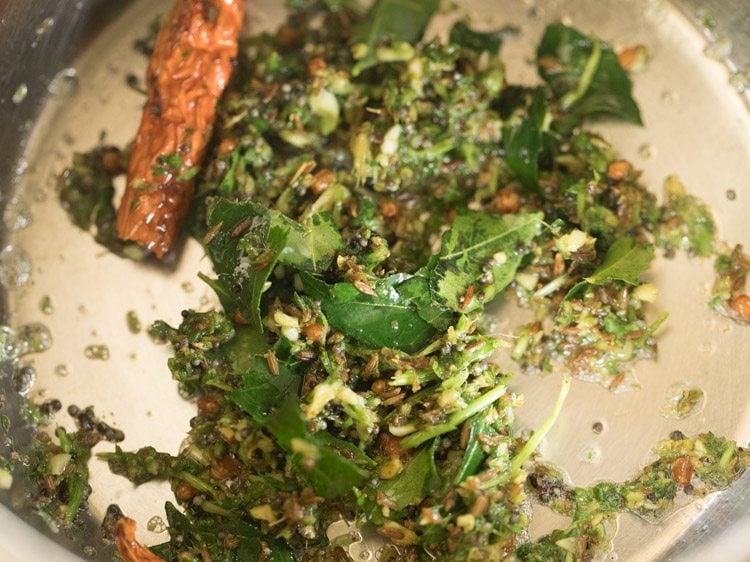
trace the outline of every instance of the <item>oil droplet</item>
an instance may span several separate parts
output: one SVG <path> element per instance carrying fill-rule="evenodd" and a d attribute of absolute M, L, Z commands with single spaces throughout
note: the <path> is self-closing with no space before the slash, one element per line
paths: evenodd
<path fill-rule="evenodd" d="M 28 88 L 25 83 L 21 83 L 17 88 L 12 97 L 12 102 L 16 105 L 22 103 L 27 96 L 28 92 Z"/>
<path fill-rule="evenodd" d="M 157 533 L 162 533 L 167 530 L 167 526 L 164 521 L 160 516 L 153 516 L 148 520 L 147 524 L 147 528 L 150 532 Z"/>
<path fill-rule="evenodd" d="M 354 542 L 361 542 L 363 539 L 362 535 L 359 531 L 355 529 L 350 533 L 350 537 L 353 543 Z"/>
<path fill-rule="evenodd" d="M 49 295 L 44 295 L 40 300 L 39 304 L 39 308 L 41 312 L 47 315 L 51 315 L 54 311 L 54 308 L 51 299 Z"/>
<path fill-rule="evenodd" d="M 14 374 L 12 381 L 13 389 L 22 396 L 27 396 L 37 379 L 37 374 L 35 368 L 29 365 L 26 365 L 17 370 Z"/>
<path fill-rule="evenodd" d="M 716 24 L 715 19 L 709 10 L 705 8 L 698 8 L 695 13 L 695 16 L 699 24 L 705 28 L 705 30 L 710 31 L 714 29 Z"/>
<path fill-rule="evenodd" d="M 36 29 L 35 32 L 38 37 L 44 34 L 54 25 L 55 21 L 53 17 L 47 17 L 42 21 Z"/>
<path fill-rule="evenodd" d="M 31 211 L 25 203 L 17 200 L 14 200 L 6 207 L 4 219 L 5 223 L 11 230 L 16 231 L 21 230 L 29 226 L 32 221 Z"/>
<path fill-rule="evenodd" d="M 638 153 L 641 158 L 648 160 L 652 159 L 656 153 L 656 149 L 652 144 L 648 143 L 643 143 L 638 149 Z"/>
<path fill-rule="evenodd" d="M 669 386 L 666 391 L 664 404 L 660 410 L 660 414 L 664 417 L 670 419 L 683 419 L 702 410 L 705 400 L 705 393 L 699 387 L 683 382 L 676 382 Z"/>
<path fill-rule="evenodd" d="M 67 98 L 75 94 L 79 85 L 79 81 L 77 73 L 74 68 L 65 68 L 57 73 L 50 82 L 47 89 L 50 94 L 62 98 Z"/>
<path fill-rule="evenodd" d="M 93 546 L 87 545 L 82 548 L 84 555 L 90 558 L 94 558 L 96 555 L 96 550 Z"/>
<path fill-rule="evenodd" d="M 10 327 L 2 325 L 4 326 L 0 326 L 0 362 L 15 362 L 19 357 L 17 337 L 15 332 Z"/>
<path fill-rule="evenodd" d="M 715 342 L 708 340 L 710 341 L 704 341 L 699 344 L 698 349 L 699 352 L 711 355 L 717 352 L 718 347 Z"/>
<path fill-rule="evenodd" d="M 110 358 L 110 352 L 108 346 L 103 344 L 99 344 L 97 345 L 90 345 L 86 347 L 84 351 L 84 355 L 88 358 L 94 360 L 100 360 L 105 361 Z"/>
<path fill-rule="evenodd" d="M 129 331 L 134 334 L 141 333 L 142 325 L 137 315 L 137 313 L 133 310 L 129 310 L 126 315 L 126 321 Z"/>
<path fill-rule="evenodd" d="M 734 88 L 737 93 L 743 94 L 750 89 L 750 70 L 746 70 L 742 72 L 737 72 L 731 75 L 729 81 L 730 86 Z"/>
<path fill-rule="evenodd" d="M 38 203 L 43 202 L 47 199 L 47 194 L 44 190 L 43 188 L 37 188 L 32 190 L 32 192 L 33 200 Z"/>
<path fill-rule="evenodd" d="M 25 158 L 22 157 L 17 160 L 16 165 L 14 171 L 17 176 L 20 176 L 24 174 L 28 168 L 28 163 Z"/>
<path fill-rule="evenodd" d="M 395 545 L 386 544 L 382 546 L 375 551 L 375 558 L 378 560 L 397 560 L 401 557 L 402 553 Z"/>
<path fill-rule="evenodd" d="M 40 353 L 49 349 L 52 345 L 53 341 L 49 328 L 41 323 L 36 322 L 23 325 L 19 329 L 17 334 L 19 354 L 24 355 L 32 353 Z"/>
<path fill-rule="evenodd" d="M 9 245 L 4 248 L 0 254 L 0 282 L 4 287 L 9 288 L 21 287 L 29 281 L 32 268 L 31 259 L 28 253 L 20 247 Z"/>
<path fill-rule="evenodd" d="M 722 61 L 726 59 L 730 56 L 732 49 L 732 43 L 730 39 L 725 37 L 722 37 L 710 43 L 704 50 L 704 54 L 713 60 Z"/>
<path fill-rule="evenodd" d="M 662 91 L 661 97 L 662 101 L 669 104 L 676 104 L 679 100 L 679 95 L 674 90 L 669 89 Z"/>
<path fill-rule="evenodd" d="M 67 377 L 70 373 L 69 367 L 67 365 L 63 364 L 58 364 L 54 369 L 55 376 L 56 375 L 62 377 Z"/>
<path fill-rule="evenodd" d="M 326 532 L 327 537 L 332 543 L 345 545 L 348 544 L 349 534 L 355 528 L 353 524 L 343 519 L 340 519 L 330 524 L 327 529 Z"/>
<path fill-rule="evenodd" d="M 584 448 L 578 456 L 578 459 L 583 462 L 589 464 L 599 464 L 602 460 L 602 454 L 601 450 L 597 447 L 593 446 L 589 446 Z"/>

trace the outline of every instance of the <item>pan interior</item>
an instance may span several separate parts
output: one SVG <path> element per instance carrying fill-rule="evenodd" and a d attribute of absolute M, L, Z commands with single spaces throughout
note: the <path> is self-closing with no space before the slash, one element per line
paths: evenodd
<path fill-rule="evenodd" d="M 144 97 L 126 84 L 127 75 L 142 76 L 147 60 L 131 48 L 163 6 L 147 0 L 136 1 L 100 35 L 72 69 L 60 75 L 53 98 L 33 132 L 18 197 L 9 214 L 15 251 L 24 252 L 16 263 L 31 265 L 29 280 L 9 292 L 11 327 L 40 322 L 48 328 L 54 344 L 46 352 L 22 357 L 22 364 L 32 366 L 38 375 L 30 396 L 61 399 L 63 405 L 92 406 L 103 420 L 125 432 L 125 450 L 149 445 L 174 454 L 183 440 L 195 407 L 180 397 L 165 365 L 169 350 L 151 343 L 144 331 L 134 334 L 127 328 L 126 315 L 133 310 L 144 327 L 159 318 L 176 325 L 184 308 L 209 309 L 218 303 L 196 274 L 210 267 L 198 244 L 189 240 L 176 262 L 160 268 L 126 261 L 103 251 L 89 236 L 73 227 L 56 199 L 55 179 L 76 150 L 85 151 L 101 141 L 124 146 L 134 135 Z M 460 10 L 441 16 L 431 31 L 443 33 L 462 12 L 479 29 L 513 25 L 522 33 L 502 46 L 510 82 L 534 82 L 535 71 L 528 63 L 545 23 L 561 18 L 618 46 L 644 43 L 654 55 L 646 70 L 635 78 L 635 94 L 644 115 L 645 128 L 604 124 L 596 126 L 623 155 L 643 171 L 642 182 L 658 193 L 665 177 L 677 173 L 691 192 L 703 198 L 713 210 L 723 239 L 750 245 L 750 234 L 745 217 L 750 193 L 750 118 L 742 100 L 730 86 L 726 67 L 704 54 L 705 42 L 700 32 L 671 4 L 658 0 L 628 0 L 603 4 L 595 0 L 520 2 L 516 0 L 462 1 Z M 641 390 L 615 395 L 591 383 L 576 381 L 562 416 L 542 446 L 543 458 L 565 470 L 575 484 L 586 485 L 601 479 L 626 480 L 648 461 L 651 448 L 676 428 L 689 435 L 709 429 L 746 444 L 750 435 L 750 386 L 741 382 L 750 375 L 748 332 L 713 314 L 706 305 L 713 275 L 711 262 L 680 258 L 659 259 L 649 274 L 661 291 L 656 307 L 671 314 L 660 340 L 658 359 L 634 365 Z M 746 514 L 726 507 L 750 488 L 746 477 L 730 492 L 692 504 L 656 527 L 632 517 L 622 517 L 610 559 L 643 560 L 665 556 L 695 519 L 732 522 Z M 113 502 L 140 522 L 140 536 L 147 544 L 166 540 L 159 523 L 169 486 L 150 483 L 137 488 L 109 472 L 104 462 L 91 461 L 93 492 L 88 503 L 98 520 Z M 559 388 L 559 373 L 549 377 L 517 376 L 512 385 L 527 397 L 519 413 L 522 425 L 535 428 L 544 419 Z M 660 415 L 668 391 L 676 384 L 696 384 L 706 393 L 705 405 L 699 413 L 679 421 Z M 258 0 L 249 7 L 250 30 L 273 29 L 284 16 L 276 0 Z M 493 313 L 498 332 L 507 332 L 514 316 L 501 306 Z M 360 560 L 374 559 L 369 545 L 355 544 L 350 552 Z M 557 521 L 541 512 L 533 529 L 541 534 Z M 63 409 L 55 421 L 65 426 L 71 423 Z M 516 369 L 506 356 L 497 357 L 510 370 Z M 598 421 L 604 428 L 599 434 L 591 430 Z M 105 442 L 96 451 L 112 448 Z"/>

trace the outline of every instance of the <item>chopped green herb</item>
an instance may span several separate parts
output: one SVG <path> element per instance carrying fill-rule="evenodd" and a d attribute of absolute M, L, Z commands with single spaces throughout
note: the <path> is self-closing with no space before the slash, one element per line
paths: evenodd
<path fill-rule="evenodd" d="M 716 228 L 712 217 L 706 205 L 694 196 L 687 194 L 684 186 L 676 176 L 669 176 L 664 185 L 665 201 L 662 211 L 660 226 L 656 234 L 656 241 L 658 245 L 672 251 L 678 249 L 686 252 L 691 255 L 707 257 L 713 253 L 715 232 Z"/>
<path fill-rule="evenodd" d="M 137 314 L 134 310 L 131 310 L 126 313 L 126 321 L 128 329 L 131 333 L 136 334 L 140 333 L 142 326 L 139 318 Z"/>

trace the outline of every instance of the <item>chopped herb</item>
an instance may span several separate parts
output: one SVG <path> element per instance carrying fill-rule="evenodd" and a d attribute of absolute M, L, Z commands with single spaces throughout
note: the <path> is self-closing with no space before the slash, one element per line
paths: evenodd
<path fill-rule="evenodd" d="M 684 186 L 676 176 L 669 176 L 664 184 L 665 200 L 659 229 L 656 234 L 656 241 L 658 245 L 670 251 L 678 249 L 686 252 L 691 255 L 706 257 L 712 255 L 714 249 L 715 225 L 712 217 L 706 205 L 694 196 L 687 194 Z"/>
<path fill-rule="evenodd" d="M 116 211 L 112 201 L 114 194 L 113 179 L 124 172 L 126 156 L 116 147 L 104 146 L 85 154 L 75 154 L 72 166 L 64 171 L 57 182 L 60 201 L 75 225 L 86 231 L 93 231 L 95 240 L 113 252 L 136 259 L 143 258 L 143 252 L 127 242 L 121 241 L 117 236 L 115 226 Z"/>
<path fill-rule="evenodd" d="M 564 482 L 560 474 L 548 467 L 538 466 L 529 478 L 530 487 L 540 501 L 561 513 L 572 517 L 573 523 L 567 529 L 555 531 L 536 542 L 522 545 L 518 551 L 518 558 L 526 562 L 556 560 L 586 560 L 609 543 L 610 536 L 609 529 L 618 513 L 632 513 L 652 522 L 659 520 L 674 510 L 676 496 L 685 495 L 701 497 L 732 482 L 750 466 L 750 451 L 737 447 L 735 442 L 719 438 L 710 433 L 699 435 L 692 439 L 687 438 L 665 441 L 656 449 L 659 459 L 646 467 L 637 477 L 624 483 L 601 482 L 590 488 L 573 488 Z"/>
<path fill-rule="evenodd" d="M 128 329 L 131 333 L 136 334 L 140 333 L 142 326 L 139 318 L 137 314 L 134 310 L 131 310 L 126 313 L 126 321 Z"/>
<path fill-rule="evenodd" d="M 716 274 L 709 305 L 723 315 L 740 324 L 750 325 L 750 295 L 746 286 L 747 275 L 750 270 L 750 256 L 744 253 L 741 245 L 737 245 L 728 255 L 717 255 L 714 266 Z"/>

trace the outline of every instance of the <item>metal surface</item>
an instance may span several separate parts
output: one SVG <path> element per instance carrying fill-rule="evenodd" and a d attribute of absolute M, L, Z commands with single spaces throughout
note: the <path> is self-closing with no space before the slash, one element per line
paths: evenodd
<path fill-rule="evenodd" d="M 153 345 L 144 334 L 130 334 L 124 317 L 134 309 L 144 325 L 158 317 L 176 323 L 181 309 L 212 307 L 214 299 L 195 275 L 208 267 L 197 244 L 188 243 L 178 262 L 162 269 L 139 265 L 106 254 L 85 234 L 73 228 L 57 202 L 52 180 L 74 152 L 95 146 L 104 130 L 108 143 L 125 144 L 133 135 L 144 98 L 124 84 L 127 73 L 142 74 L 146 59 L 132 51 L 132 40 L 142 35 L 153 15 L 165 9 L 168 3 L 139 0 L 125 7 L 115 21 L 101 32 L 75 62 L 77 87 L 50 99 L 30 132 L 24 156 L 29 166 L 20 179 L 19 201 L 10 205 L 9 216 L 31 212 L 32 224 L 12 234 L 13 243 L 25 248 L 33 258 L 33 273 L 29 284 L 10 291 L 6 310 L 12 326 L 39 320 L 49 326 L 54 339 L 52 350 L 25 358 L 40 374 L 32 392 L 82 406 L 94 404 L 100 417 L 126 432 L 125 449 L 149 444 L 174 453 L 179 447 L 195 407 L 181 400 L 165 366 L 167 350 Z M 689 20 L 695 6 L 684 0 L 685 12 L 662 0 L 556 1 L 474 0 L 459 3 L 479 29 L 515 24 L 523 33 L 502 47 L 510 82 L 535 80 L 533 68 L 526 63 L 546 22 L 562 18 L 608 39 L 615 46 L 645 43 L 654 55 L 646 71 L 635 78 L 636 93 L 647 127 L 599 126 L 609 140 L 643 172 L 642 180 L 657 193 L 665 176 L 677 172 L 690 190 L 704 198 L 715 212 L 722 238 L 750 246 L 750 231 L 746 219 L 750 190 L 750 117 L 742 98 L 733 89 L 727 64 L 705 56 L 706 35 Z M 576 381 L 562 417 L 542 446 L 543 457 L 565 470 L 576 484 L 585 485 L 600 479 L 626 479 L 648 461 L 651 447 L 675 428 L 689 434 L 709 429 L 747 443 L 750 436 L 750 386 L 743 383 L 750 374 L 750 333 L 712 314 L 705 305 L 713 273 L 709 261 L 659 260 L 650 274 L 661 291 L 657 309 L 670 311 L 669 325 L 661 336 L 658 360 L 634 365 L 641 390 L 616 396 L 595 385 Z M 750 560 L 747 519 L 750 515 L 750 478 L 745 478 L 729 491 L 682 509 L 657 527 L 632 517 L 621 517 L 610 559 L 630 560 Z M 147 542 L 163 541 L 166 535 L 147 531 L 145 522 L 162 513 L 167 486 L 147 485 L 136 489 L 95 460 L 91 461 L 93 492 L 90 502 L 97 518 L 112 501 L 140 521 L 140 536 Z M 535 428 L 546 415 L 559 386 L 558 374 L 546 378 L 519 376 L 514 385 L 527 396 L 519 413 L 520 423 Z M 669 385 L 682 381 L 699 385 L 707 395 L 705 407 L 695 416 L 677 421 L 659 415 Z M 275 26 L 281 19 L 280 1 L 254 1 L 248 18 L 254 31 Z M 725 22 L 717 10 L 713 39 L 750 25 L 748 17 Z M 9 113 L 27 111 L 20 122 L 32 118 L 43 97 L 29 87 L 29 96 Z M 91 344 L 106 344 L 111 352 L 108 362 L 86 359 L 83 348 Z M 747 31 L 733 44 L 736 60 L 750 60 Z M 49 76 L 69 64 L 46 51 Z M 499 309 L 495 320 L 498 332 L 507 332 L 513 322 Z M 15 73 L 0 108 L 5 113 L 20 75 Z M 77 546 L 96 543 L 92 524 L 86 536 L 75 536 Z M 38 306 L 43 296 L 50 296 L 55 312 L 45 315 Z M 443 31 L 458 13 L 446 14 L 430 32 Z M 554 520 L 539 516 L 533 532 L 542 533 Z M 595 435 L 590 427 L 597 421 L 604 424 L 604 432 Z M 67 377 L 54 374 L 61 363 L 69 367 Z M 67 415 L 58 414 L 56 422 L 68 424 Z M 514 368 L 508 357 L 498 356 L 500 362 Z M 1 173 L 16 168 L 3 161 Z M 701 551 L 717 541 L 719 550 Z M 730 188 L 737 196 L 731 201 L 725 195 Z M 8 136 L 1 146 L 16 146 Z M 28 132 L 14 130 L 18 140 Z"/>
<path fill-rule="evenodd" d="M 48 97 L 48 87 L 58 71 L 66 67 L 96 34 L 96 32 L 123 9 L 128 0 L 35 0 L 19 2 L 0 2 L 0 74 L 0 118 L 3 125 L 0 130 L 0 214 L 4 209 L 10 194 L 14 189 L 17 172 L 25 170 L 26 162 L 22 156 L 35 119 L 43 107 Z M 0 308 L 0 320 L 8 307 Z M 1 229 L 0 239 L 4 239 L 5 229 Z M 20 94 L 25 90 L 22 100 Z"/>

